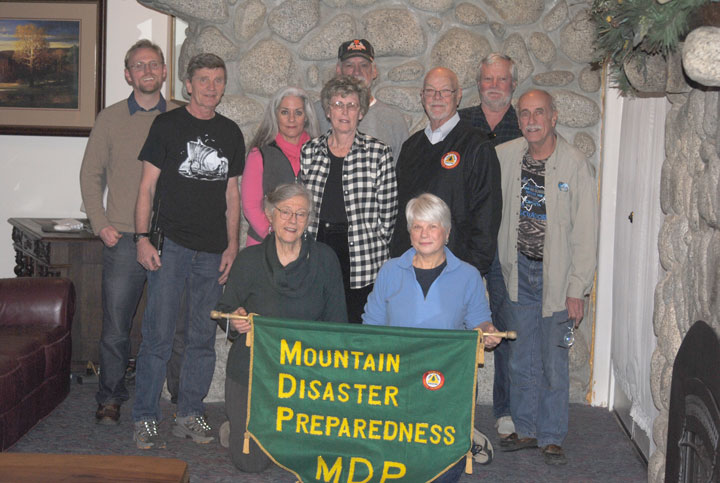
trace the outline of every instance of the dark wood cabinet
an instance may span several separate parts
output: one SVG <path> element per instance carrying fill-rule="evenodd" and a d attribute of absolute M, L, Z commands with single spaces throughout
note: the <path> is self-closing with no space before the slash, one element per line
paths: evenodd
<path fill-rule="evenodd" d="M 17 276 L 40 277 L 67 277 L 74 283 L 76 294 L 76 304 L 72 330 L 72 354 L 73 370 L 83 369 L 90 360 L 97 365 L 99 361 L 99 343 L 102 326 L 102 257 L 103 245 L 101 240 L 88 230 L 73 232 L 43 231 L 52 229 L 52 218 L 11 218 L 7 221 L 13 226 L 12 237 L 16 264 L 14 271 Z M 132 342 L 132 354 L 136 354 L 140 339 L 140 324 L 145 303 L 144 294 L 134 320 L 131 336 Z M 82 220 L 88 226 L 87 220 Z"/>

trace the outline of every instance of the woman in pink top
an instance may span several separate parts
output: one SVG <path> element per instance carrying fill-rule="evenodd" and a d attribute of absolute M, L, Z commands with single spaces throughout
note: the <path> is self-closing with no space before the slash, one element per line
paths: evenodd
<path fill-rule="evenodd" d="M 317 119 L 310 99 L 305 91 L 296 87 L 285 87 L 277 92 L 267 105 L 264 117 L 251 143 L 241 182 L 242 211 L 249 224 L 248 235 L 246 242 L 247 246 L 259 244 L 267 235 L 270 225 L 263 208 L 264 195 L 281 184 L 298 182 L 300 170 L 300 158 L 302 145 L 318 133 Z"/>

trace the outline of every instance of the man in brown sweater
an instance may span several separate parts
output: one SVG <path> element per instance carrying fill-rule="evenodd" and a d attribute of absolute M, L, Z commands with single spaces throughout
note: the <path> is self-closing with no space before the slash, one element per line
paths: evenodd
<path fill-rule="evenodd" d="M 133 317 L 141 296 L 146 278 L 146 271 L 136 260 L 136 247 L 133 241 L 134 225 L 134 212 L 142 170 L 142 163 L 138 162 L 138 155 L 153 121 L 158 114 L 179 106 L 165 101 L 160 91 L 166 77 L 167 71 L 162 50 L 145 38 L 135 43 L 125 55 L 125 79 L 133 90 L 128 98 L 106 108 L 98 115 L 86 148 L 80 173 L 80 184 L 84 206 L 94 232 L 103 242 L 103 275 L 102 282 L 103 322 L 99 353 L 101 370 L 96 398 L 98 406 L 95 416 L 98 424 L 119 424 L 120 406 L 129 398 L 124 379 L 130 351 L 130 333 Z M 104 189 L 107 188 L 107 203 L 103 204 Z"/>

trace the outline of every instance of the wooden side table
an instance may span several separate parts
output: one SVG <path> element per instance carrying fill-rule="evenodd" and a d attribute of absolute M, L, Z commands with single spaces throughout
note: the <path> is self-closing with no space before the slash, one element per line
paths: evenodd
<path fill-rule="evenodd" d="M 79 482 L 99 481 L 106 482 L 122 482 L 141 481 L 146 482 L 187 483 L 189 479 L 188 466 L 186 462 L 173 458 L 140 456 L 49 454 L 25 453 L 1 453 L 0 458 L 0 482 L 46 482 L 50 481 Z"/>
<path fill-rule="evenodd" d="M 88 361 L 99 363 L 99 343 L 102 326 L 102 241 L 89 230 L 70 232 L 48 231 L 53 225 L 51 218 L 11 218 L 7 221 L 13 226 L 12 237 L 16 264 L 14 271 L 17 276 L 40 277 L 66 277 L 73 281 L 76 292 L 76 302 L 72 330 L 72 370 L 76 371 L 85 369 Z M 131 354 L 135 354 L 139 346 L 141 321 L 145 303 L 144 294 L 134 319 L 131 336 L 132 344 Z M 88 220 L 81 220 L 88 226 Z"/>

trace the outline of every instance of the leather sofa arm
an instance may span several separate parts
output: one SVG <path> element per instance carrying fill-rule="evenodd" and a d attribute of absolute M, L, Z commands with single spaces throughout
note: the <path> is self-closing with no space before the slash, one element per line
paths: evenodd
<path fill-rule="evenodd" d="M 9 279 L 0 279 L 0 326 L 13 326 L 33 324 L 39 324 L 49 326 L 61 326 L 70 331 L 75 307 L 75 291 L 72 282 L 65 278 L 45 278 L 22 277 Z"/>

